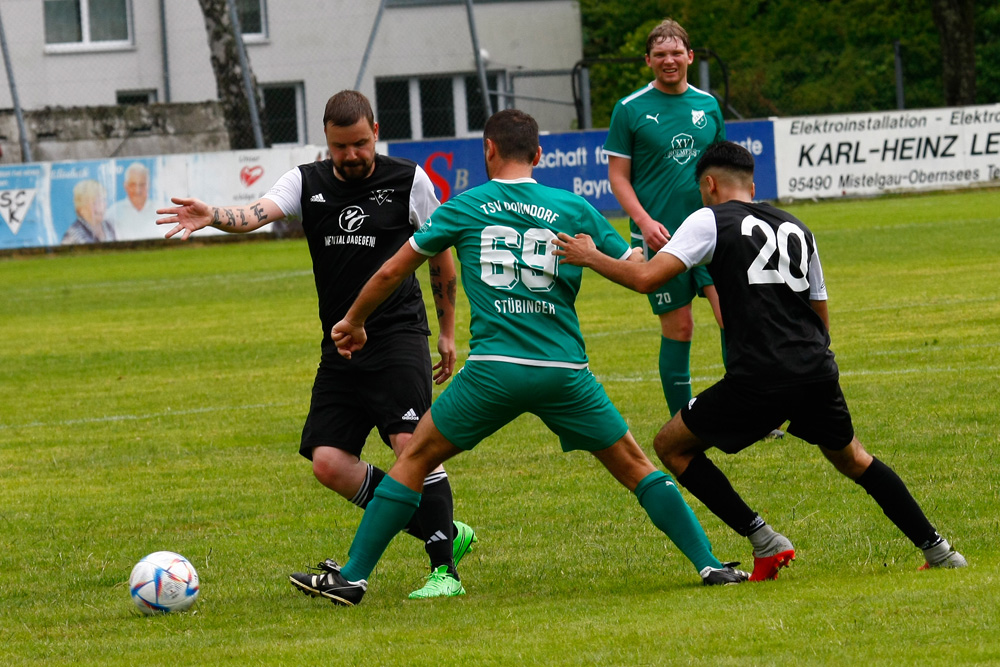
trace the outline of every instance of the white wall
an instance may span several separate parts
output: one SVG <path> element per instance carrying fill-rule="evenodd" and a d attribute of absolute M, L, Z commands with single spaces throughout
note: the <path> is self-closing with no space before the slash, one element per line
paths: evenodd
<path fill-rule="evenodd" d="M 114 105 L 118 90 L 157 89 L 159 102 L 165 100 L 159 0 L 131 0 L 134 45 L 118 50 L 77 49 L 57 54 L 45 46 L 42 0 L 3 0 L 1 10 L 21 107 Z M 322 143 L 321 120 L 326 98 L 341 89 L 353 88 L 379 4 L 373 0 L 267 0 L 267 39 L 247 42 L 247 52 L 259 83 L 304 82 L 307 142 Z M 471 73 L 475 71 L 466 7 L 462 4 L 385 9 L 361 90 L 373 98 L 375 77 L 451 73 Z M 480 46 L 490 53 L 489 69 L 569 69 L 582 55 L 579 6 L 574 0 L 541 0 L 533 2 L 493 2 L 474 6 Z M 203 18 L 197 0 L 166 0 L 170 98 L 171 102 L 198 102 L 217 99 Z M 574 113 L 567 107 L 555 107 L 554 129 L 566 129 Z M 13 106 L 8 87 L 0 84 L 0 108 Z"/>

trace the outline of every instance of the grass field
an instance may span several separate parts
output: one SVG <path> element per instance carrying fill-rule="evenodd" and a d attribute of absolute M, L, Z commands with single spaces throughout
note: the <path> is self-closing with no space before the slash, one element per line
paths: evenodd
<path fill-rule="evenodd" d="M 997 664 L 1000 660 L 1000 557 L 998 553 L 1000 470 L 1000 190 L 791 206 L 817 234 L 830 294 L 833 342 L 860 439 L 903 476 L 933 522 L 970 560 L 967 570 L 918 572 L 922 555 L 889 523 L 863 490 L 839 475 L 810 447 L 792 437 L 715 460 L 756 510 L 794 541 L 800 558 L 775 583 L 704 589 L 692 567 L 649 522 L 635 500 L 586 454 L 561 455 L 556 440 L 535 417 L 525 416 L 449 465 L 458 517 L 477 527 L 481 542 L 461 566 L 467 597 L 426 602 L 405 600 L 426 574 L 422 545 L 405 535 L 395 540 L 374 574 L 363 605 L 349 610 L 294 592 L 286 575 L 329 556 L 344 560 L 361 512 L 319 486 L 296 450 L 318 356 L 319 330 L 308 252 L 302 240 L 158 247 L 118 252 L 85 252 L 0 259 L 0 665 L 507 664 L 576 665 Z M 656 368 L 658 327 L 643 298 L 588 274 L 578 306 L 593 368 L 652 457 L 651 439 L 666 417 Z M 202 597 L 189 613 L 142 618 L 129 600 L 126 582 L 133 563 L 161 548 L 184 553 L 201 573 Z M 693 367 L 696 392 L 721 376 L 718 336 L 705 303 L 697 303 Z M 750 561 L 750 546 L 688 496 L 721 558 Z M 467 304 L 459 299 L 459 356 L 467 350 Z M 385 467 L 390 452 L 372 439 L 365 456 Z"/>

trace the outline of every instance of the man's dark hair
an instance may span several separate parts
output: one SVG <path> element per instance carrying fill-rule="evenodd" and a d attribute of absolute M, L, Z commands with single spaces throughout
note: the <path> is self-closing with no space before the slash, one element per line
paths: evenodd
<path fill-rule="evenodd" d="M 374 116 L 370 102 L 362 93 L 352 90 L 343 90 L 332 96 L 327 102 L 323 119 L 324 127 L 329 123 L 339 127 L 348 127 L 353 125 L 363 118 L 367 120 L 370 127 L 374 128 Z"/>
<path fill-rule="evenodd" d="M 714 168 L 722 169 L 752 178 L 754 173 L 754 159 L 751 153 L 740 145 L 730 141 L 721 141 L 712 144 L 706 149 L 696 166 L 696 181 L 700 180 L 705 171 Z"/>
<path fill-rule="evenodd" d="M 649 56 L 654 46 L 660 42 L 671 39 L 675 39 L 684 46 L 689 53 L 692 49 L 689 37 L 684 28 L 677 22 L 671 19 L 667 18 L 655 27 L 654 27 L 647 37 L 645 54 Z"/>
<path fill-rule="evenodd" d="M 539 147 L 539 132 L 538 125 L 534 118 L 525 112 L 515 109 L 505 109 L 493 114 L 486 122 L 483 133 L 484 147 L 486 139 L 492 140 L 502 158 L 522 162 L 533 163 Z"/>

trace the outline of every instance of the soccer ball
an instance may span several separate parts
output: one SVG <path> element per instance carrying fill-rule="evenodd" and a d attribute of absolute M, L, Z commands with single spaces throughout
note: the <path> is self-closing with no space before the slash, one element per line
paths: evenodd
<path fill-rule="evenodd" d="M 199 577 L 193 565 L 185 558 L 179 554 L 167 551 L 159 551 L 147 555 L 134 566 L 129 579 L 129 589 L 132 600 L 140 611 L 146 614 L 164 613 L 174 611 L 186 611 L 196 602 L 199 592 Z"/>

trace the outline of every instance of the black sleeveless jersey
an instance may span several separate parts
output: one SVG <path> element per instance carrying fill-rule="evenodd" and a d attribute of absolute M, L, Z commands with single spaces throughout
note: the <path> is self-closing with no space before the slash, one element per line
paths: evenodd
<path fill-rule="evenodd" d="M 825 300 L 826 292 L 814 236 L 802 222 L 786 212 L 766 204 L 730 201 L 698 212 L 688 219 L 701 218 L 705 234 L 711 234 L 709 212 L 714 215 L 715 247 L 695 263 L 703 263 L 705 257 L 711 259 L 707 266 L 718 292 L 725 329 L 728 375 L 765 387 L 783 387 L 837 377 L 838 372 L 825 323 L 809 303 L 818 294 Z"/>
<path fill-rule="evenodd" d="M 298 166 L 302 176 L 301 210 L 303 227 L 311 254 L 323 332 L 323 349 L 334 346 L 330 333 L 333 325 L 342 319 L 365 283 L 412 235 L 415 229 L 410 217 L 410 199 L 416 164 L 410 161 L 376 154 L 373 175 L 361 181 L 341 181 L 334 176 L 330 159 Z M 431 335 L 418 279 L 412 274 L 372 313 L 364 325 L 369 338 L 402 331 Z"/>

